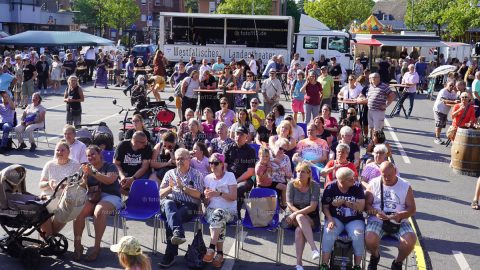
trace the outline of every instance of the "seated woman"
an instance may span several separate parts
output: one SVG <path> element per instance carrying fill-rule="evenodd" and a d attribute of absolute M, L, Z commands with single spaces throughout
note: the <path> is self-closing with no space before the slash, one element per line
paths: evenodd
<path fill-rule="evenodd" d="M 150 163 L 150 167 L 155 171 L 150 175 L 149 179 L 156 180 L 160 184 L 165 174 L 168 170 L 176 168 L 176 163 L 174 155 L 175 151 L 180 148 L 177 142 L 177 138 L 174 132 L 168 131 L 162 135 L 161 141 L 154 146 L 153 151 L 152 157 Z"/>
<path fill-rule="evenodd" d="M 209 153 L 205 144 L 201 142 L 196 142 L 193 147 L 191 154 L 192 158 L 191 159 L 191 167 L 197 169 L 202 175 L 204 177 L 212 172 L 209 166 Z"/>
<path fill-rule="evenodd" d="M 39 186 L 41 191 L 40 198 L 48 198 L 53 195 L 54 190 L 58 183 L 66 177 L 74 174 L 78 172 L 80 168 L 80 164 L 76 161 L 69 158 L 70 148 L 66 140 L 62 139 L 56 144 L 54 158 L 46 163 L 42 171 Z M 60 231 L 66 224 L 55 221 L 55 215 L 51 219 L 42 224 L 41 229 L 43 237 L 47 237 Z"/>
<path fill-rule="evenodd" d="M 253 139 L 255 136 L 255 130 L 250 120 L 249 115 L 247 110 L 243 108 L 242 108 L 237 111 L 237 113 L 236 122 L 229 128 L 230 138 L 234 139 L 235 137 L 235 131 L 237 127 L 242 126 L 246 127 L 249 131 L 249 134 L 247 142 L 250 143 Z"/>
<path fill-rule="evenodd" d="M 372 179 L 377 177 L 381 175 L 380 166 L 382 162 L 387 161 L 388 149 L 385 144 L 377 144 L 374 149 L 373 152 L 373 162 L 371 162 L 366 165 L 365 166 L 362 171 L 361 178 L 361 183 L 364 189 L 366 190 L 368 186 L 369 181 Z M 398 168 L 396 168 L 397 176 L 401 176 L 400 175 Z"/>
<path fill-rule="evenodd" d="M 288 206 L 285 217 L 285 227 L 295 227 L 295 236 L 296 258 L 296 270 L 303 270 L 302 263 L 302 257 L 306 241 L 309 244 L 312 251 L 312 260 L 315 261 L 319 259 L 320 255 L 315 243 L 313 236 L 313 228 L 318 228 L 320 225 L 320 218 L 318 208 L 320 193 L 320 185 L 314 181 L 313 182 L 312 171 L 309 164 L 305 162 L 301 162 L 296 167 L 297 176 L 295 180 L 288 183 L 287 186 L 287 204 Z"/>
<path fill-rule="evenodd" d="M 139 114 L 134 114 L 131 121 L 133 124 L 134 128 L 127 130 L 124 137 L 124 140 L 131 140 L 133 135 L 136 131 L 142 131 L 147 137 L 148 142 L 151 142 L 151 137 L 149 132 L 145 127 L 144 121 L 143 117 Z"/>
<path fill-rule="evenodd" d="M 203 114 L 206 120 L 201 123 L 202 129 L 206 136 L 208 141 L 210 142 L 213 138 L 217 137 L 217 133 L 215 132 L 215 128 L 218 121 L 214 118 L 214 114 L 212 109 L 206 106 L 203 110 Z"/>
<path fill-rule="evenodd" d="M 187 108 L 185 112 L 185 115 L 186 121 L 184 121 L 179 124 L 178 133 L 178 138 L 179 140 L 182 139 L 184 134 L 188 132 L 189 132 L 188 123 L 189 120 L 195 117 L 195 114 L 193 110 L 189 108 Z"/>
<path fill-rule="evenodd" d="M 323 169 L 327 160 L 328 156 L 329 149 L 328 144 L 325 140 L 318 138 L 316 135 L 317 126 L 313 123 L 308 125 L 307 130 L 307 138 L 303 139 L 297 144 L 297 148 L 296 152 L 293 157 L 293 163 L 299 163 L 305 161 L 312 166 L 315 166 L 320 169 Z"/>
<path fill-rule="evenodd" d="M 271 136 L 269 139 L 269 145 L 272 151 L 274 149 L 276 141 L 283 138 L 287 140 L 289 143 L 285 153 L 286 154 L 291 158 L 295 154 L 295 150 L 297 145 L 297 141 L 293 138 L 293 128 L 289 121 L 284 120 L 278 125 L 277 129 L 277 133 L 278 135 Z"/>
<path fill-rule="evenodd" d="M 306 135 L 302 127 L 297 124 L 292 115 L 287 115 L 284 119 L 284 120 L 289 122 L 292 128 L 292 135 L 291 137 L 297 142 L 305 138 Z"/>
<path fill-rule="evenodd" d="M 73 259 L 77 261 L 80 260 L 83 253 L 83 247 L 81 243 L 82 234 L 85 226 L 85 219 L 90 216 L 94 216 L 95 239 L 94 246 L 88 250 L 86 260 L 89 261 L 95 261 L 100 253 L 100 247 L 102 239 L 107 223 L 107 217 L 122 206 L 120 187 L 118 179 L 118 172 L 116 166 L 111 163 L 103 161 L 102 151 L 97 145 L 90 145 L 87 149 L 88 164 L 82 166 L 89 190 L 96 185 L 102 191 L 98 201 L 88 200 L 79 216 L 75 220 L 73 225 L 74 233 L 74 255 Z"/>
<path fill-rule="evenodd" d="M 283 120 L 284 120 L 285 114 L 285 108 L 279 103 L 277 104 L 275 104 L 272 108 L 272 112 L 274 113 L 275 119 L 275 123 L 278 127 Z"/>
<path fill-rule="evenodd" d="M 223 152 L 228 144 L 234 143 L 233 139 L 231 139 L 228 135 L 228 129 L 227 125 L 223 122 L 218 122 L 215 128 L 215 130 L 218 136 L 217 137 L 212 139 L 208 148 L 210 155 L 214 153 L 223 153 Z"/>
<path fill-rule="evenodd" d="M 36 147 L 34 136 L 34 130 L 45 127 L 45 121 L 46 109 L 42 104 L 41 106 L 42 98 L 39 92 L 35 92 L 32 97 L 32 104 L 28 105 L 25 109 L 21 117 L 21 121 L 15 128 L 16 136 L 18 139 L 19 147 L 16 149 L 21 150 L 28 147 L 26 145 L 24 142 L 24 133 L 26 133 L 29 139 L 30 145 L 30 151 L 35 151 Z"/>
<path fill-rule="evenodd" d="M 266 117 L 266 124 L 263 126 L 261 126 L 257 129 L 257 133 L 255 139 L 255 143 L 259 145 L 268 145 L 269 141 L 269 138 L 272 136 L 277 135 L 277 128 L 275 124 L 274 115 L 271 111 Z"/>
<path fill-rule="evenodd" d="M 206 204 L 205 217 L 210 225 L 210 230 L 211 240 L 206 253 L 203 258 L 203 262 L 212 262 L 213 266 L 217 268 L 221 268 L 223 261 L 223 244 L 226 234 L 226 224 L 234 220 L 237 214 L 237 182 L 233 173 L 225 171 L 224 160 L 224 156 L 215 152 L 209 159 L 210 168 L 213 172 L 205 177 L 204 182 L 204 194 L 207 201 Z"/>
<path fill-rule="evenodd" d="M 326 104 L 325 104 L 322 106 L 321 115 L 323 117 L 325 124 L 325 129 L 331 132 L 334 137 L 336 137 L 339 130 L 338 125 L 337 119 L 335 117 L 331 116 L 331 109 L 330 105 Z"/>
<path fill-rule="evenodd" d="M 365 195 L 360 183 L 355 182 L 354 172 L 348 168 L 341 168 L 336 171 L 336 181 L 326 187 L 322 197 L 322 209 L 326 220 L 323 232 L 322 253 L 322 264 L 320 267 L 321 270 L 325 270 L 329 269 L 328 263 L 337 237 L 345 230 L 351 239 L 354 251 L 354 270 L 361 270 L 360 265 L 364 251 L 364 234 L 365 222 L 362 213 L 365 207 Z"/>
<path fill-rule="evenodd" d="M 339 168 L 346 167 L 350 169 L 354 172 L 356 181 L 358 177 L 358 173 L 354 164 L 347 160 L 348 155 L 350 151 L 349 145 L 343 143 L 339 143 L 336 149 L 336 160 L 330 160 L 326 165 L 324 169 L 321 173 L 322 176 L 326 177 L 325 187 L 331 183 L 336 180 L 336 172 Z"/>
<path fill-rule="evenodd" d="M 378 145 L 383 144 L 387 149 L 386 156 L 386 160 L 390 159 L 392 156 L 391 148 L 388 142 L 386 142 L 386 138 L 385 133 L 381 130 L 375 130 L 372 135 L 372 139 L 367 146 L 366 151 L 366 153 L 362 159 L 365 160 L 367 164 L 373 161 L 373 156 L 374 148 Z"/>
<path fill-rule="evenodd" d="M 220 107 L 221 109 L 219 111 L 215 112 L 215 119 L 226 124 L 228 128 L 230 128 L 234 122 L 235 117 L 235 113 L 234 111 L 229 109 L 229 102 L 227 98 L 223 96 L 220 100 Z"/>
<path fill-rule="evenodd" d="M 315 117 L 313 122 L 317 127 L 317 137 L 327 141 L 327 142 L 330 148 L 331 147 L 333 142 L 336 141 L 336 137 L 335 139 L 333 135 L 332 137 L 332 133 L 324 128 L 324 120 L 322 116 L 318 116 L 316 117 Z"/>
<path fill-rule="evenodd" d="M 205 143 L 207 141 L 206 138 L 205 133 L 201 132 L 200 130 L 200 126 L 199 122 L 195 119 L 190 119 L 188 124 L 189 132 L 185 133 L 184 138 L 183 136 L 182 142 L 185 148 L 190 151 L 193 149 L 193 145 L 197 142 L 201 142 Z"/>
<path fill-rule="evenodd" d="M 359 145 L 363 144 L 363 140 L 361 127 L 359 119 L 357 117 L 357 113 L 355 109 L 350 107 L 347 111 L 347 117 L 341 120 L 339 125 L 341 127 L 345 126 L 349 126 L 353 130 L 353 134 L 352 141 L 357 144 Z"/>
<path fill-rule="evenodd" d="M 281 138 L 274 143 L 272 154 L 274 155 L 271 157 L 272 177 L 272 181 L 274 186 L 276 190 L 281 192 L 282 203 L 281 204 L 282 208 L 286 208 L 286 186 L 293 176 L 290 158 L 286 153 L 289 145 L 289 141 L 285 138 Z"/>
<path fill-rule="evenodd" d="M 348 155 L 347 160 L 354 163 L 356 167 L 360 167 L 360 147 L 356 143 L 352 141 L 354 134 L 354 132 L 352 128 L 348 126 L 343 126 L 340 130 L 340 139 L 332 144 L 331 150 L 332 154 L 330 158 L 332 159 L 336 159 L 336 148 L 338 144 L 343 143 L 349 145 L 350 149 L 350 151 Z"/>

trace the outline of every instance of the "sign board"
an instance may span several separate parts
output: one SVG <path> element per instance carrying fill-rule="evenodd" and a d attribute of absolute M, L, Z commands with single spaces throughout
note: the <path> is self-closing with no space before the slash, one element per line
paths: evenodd
<path fill-rule="evenodd" d="M 228 60 L 233 59 L 247 59 L 250 54 L 254 54 L 255 59 L 261 59 L 264 64 L 274 55 L 288 55 L 287 49 L 257 48 L 251 47 L 229 46 L 226 47 L 222 46 L 203 46 L 181 45 L 170 45 L 166 44 L 164 47 L 164 53 L 166 58 L 172 61 L 177 61 L 181 59 L 187 59 L 194 55 L 197 59 L 202 58 L 212 59 L 218 56 Z"/>
<path fill-rule="evenodd" d="M 132 24 L 131 27 L 132 30 L 136 30 L 136 24 Z"/>
<path fill-rule="evenodd" d="M 210 1 L 209 4 L 209 13 L 215 13 L 216 9 L 216 5 L 215 1 Z"/>
<path fill-rule="evenodd" d="M 147 26 L 151 27 L 152 25 L 152 21 L 151 20 L 147 20 Z"/>

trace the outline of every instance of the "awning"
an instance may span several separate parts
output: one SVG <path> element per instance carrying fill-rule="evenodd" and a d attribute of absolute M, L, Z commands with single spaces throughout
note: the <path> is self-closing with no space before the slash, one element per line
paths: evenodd
<path fill-rule="evenodd" d="M 91 46 L 114 45 L 113 41 L 83 32 L 69 31 L 28 31 L 0 39 L 0 44 L 7 45 L 30 46 L 38 47 L 51 46 Z"/>
<path fill-rule="evenodd" d="M 440 41 L 432 41 L 412 40 L 378 40 L 382 45 L 380 46 L 391 46 L 395 47 L 399 46 L 408 47 L 446 47 L 448 46 L 444 43 Z"/>
<path fill-rule="evenodd" d="M 374 39 L 359 39 L 361 40 L 356 40 L 355 44 L 361 45 L 374 46 L 382 46 L 382 42 L 381 44 L 378 40 Z"/>

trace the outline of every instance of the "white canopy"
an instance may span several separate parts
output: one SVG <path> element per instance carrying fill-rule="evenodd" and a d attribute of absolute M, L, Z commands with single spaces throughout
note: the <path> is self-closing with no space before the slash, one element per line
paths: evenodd
<path fill-rule="evenodd" d="M 319 21 L 309 16 L 302 14 L 301 15 L 299 28 L 299 32 L 317 30 L 331 30 L 326 25 Z"/>

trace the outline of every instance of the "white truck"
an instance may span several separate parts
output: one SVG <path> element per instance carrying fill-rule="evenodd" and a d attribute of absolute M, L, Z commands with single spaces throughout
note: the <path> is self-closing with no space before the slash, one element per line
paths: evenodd
<path fill-rule="evenodd" d="M 260 59 L 264 65 L 274 55 L 283 55 L 288 65 L 294 52 L 299 52 L 302 64 L 306 65 L 313 56 L 317 62 L 322 53 L 327 59 L 335 56 L 344 69 L 351 69 L 353 61 L 350 52 L 350 39 L 348 33 L 337 31 L 333 31 L 313 18 L 303 15 L 301 20 L 299 33 L 294 34 L 294 25 L 293 18 L 289 16 L 232 15 L 227 14 L 175 13 L 160 12 L 159 33 L 159 49 L 163 51 L 167 59 L 172 62 L 177 62 L 181 60 L 185 62 L 192 56 L 196 57 L 198 62 L 201 58 L 213 59 L 219 56 L 228 61 L 235 59 L 247 59 L 250 54 L 254 54 L 256 59 Z"/>

